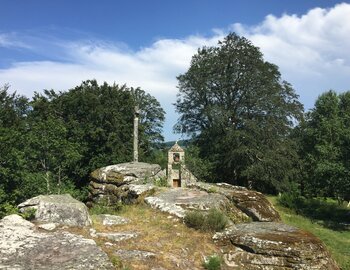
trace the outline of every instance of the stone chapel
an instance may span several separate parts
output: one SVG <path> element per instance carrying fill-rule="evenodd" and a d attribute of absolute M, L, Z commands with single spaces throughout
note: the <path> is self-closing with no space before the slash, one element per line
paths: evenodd
<path fill-rule="evenodd" d="M 168 156 L 167 177 L 169 186 L 175 188 L 185 187 L 189 184 L 197 181 L 196 177 L 186 168 L 185 161 L 185 153 L 184 149 L 180 147 L 178 143 L 176 142 L 170 149 L 168 152 Z"/>

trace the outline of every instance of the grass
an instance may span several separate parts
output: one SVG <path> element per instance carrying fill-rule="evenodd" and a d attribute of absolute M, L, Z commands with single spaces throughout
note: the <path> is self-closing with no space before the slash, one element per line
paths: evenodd
<path fill-rule="evenodd" d="M 342 230 L 331 228 L 333 227 L 328 226 L 330 222 L 327 221 L 323 212 L 322 219 L 316 219 L 315 214 L 312 219 L 298 214 L 294 211 L 282 206 L 277 203 L 277 197 L 269 196 L 268 198 L 270 202 L 274 205 L 280 214 L 283 222 L 287 224 L 292 225 L 299 228 L 310 232 L 322 240 L 332 255 L 332 256 L 341 268 L 343 270 L 350 270 L 350 229 L 343 228 Z M 315 208 L 315 213 L 319 213 L 319 209 Z M 328 202 L 330 206 L 326 208 L 330 208 L 333 202 Z"/>
<path fill-rule="evenodd" d="M 157 268 L 161 267 L 165 269 L 203 269 L 203 259 L 213 254 L 219 254 L 220 250 L 212 240 L 212 233 L 198 231 L 188 227 L 176 218 L 167 214 L 154 210 L 147 206 L 142 204 L 136 205 L 125 205 L 119 211 L 118 215 L 129 219 L 130 223 L 121 225 L 111 226 L 104 226 L 97 220 L 93 220 L 93 228 L 98 232 L 136 232 L 140 235 L 134 239 L 118 242 L 113 242 L 114 246 L 106 245 L 106 239 L 95 238 L 96 243 L 106 252 L 110 259 L 114 264 L 116 269 L 128 269 L 139 270 Z M 136 259 L 125 261 L 116 256 L 115 251 L 120 249 L 127 250 L 137 250 L 154 252 L 157 257 L 141 261 Z M 91 238 L 88 229 L 76 228 L 71 232 L 81 234 L 88 238 Z"/>

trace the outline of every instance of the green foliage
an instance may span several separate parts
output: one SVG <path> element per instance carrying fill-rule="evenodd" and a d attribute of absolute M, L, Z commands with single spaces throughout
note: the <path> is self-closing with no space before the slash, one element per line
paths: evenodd
<path fill-rule="evenodd" d="M 0 204 L 0 219 L 4 217 L 5 216 L 13 214 L 18 214 L 18 210 L 16 206 L 13 205 L 8 202 L 4 202 Z"/>
<path fill-rule="evenodd" d="M 209 168 L 209 181 L 221 181 L 248 186 L 264 191 L 270 192 L 284 190 L 290 181 L 295 177 L 298 158 L 294 143 L 289 137 L 295 121 L 302 118 L 302 107 L 295 92 L 289 83 L 282 81 L 281 76 L 276 66 L 264 60 L 259 49 L 246 39 L 232 33 L 219 42 L 218 46 L 201 48 L 192 58 L 191 65 L 187 72 L 177 77 L 179 85 L 179 92 L 175 110 L 181 115 L 175 127 L 176 132 L 185 133 L 193 136 L 195 143 L 199 148 L 199 155 L 202 161 L 209 165 L 202 166 Z"/>
<path fill-rule="evenodd" d="M 100 85 L 94 80 L 89 80 L 66 92 L 56 92 L 52 90 L 46 90 L 41 94 L 36 93 L 30 103 L 27 98 L 8 92 L 8 84 L 0 88 L 0 202 L 2 215 L 10 212 L 9 205 L 16 205 L 26 199 L 41 194 L 53 194 L 68 193 L 81 200 L 85 200 L 87 196 L 87 185 L 90 172 L 100 167 L 132 160 L 132 138 L 134 107 L 137 103 L 141 111 L 139 136 L 140 140 L 140 158 L 151 158 L 162 140 L 161 130 L 164 119 L 164 112 L 159 103 L 156 99 L 139 88 L 135 89 L 124 86 L 104 84 Z"/>
<path fill-rule="evenodd" d="M 221 231 L 227 226 L 228 222 L 228 220 L 226 216 L 219 210 L 215 208 L 211 208 L 208 213 L 204 213 L 200 211 L 188 211 L 185 216 L 184 221 L 187 226 L 198 230 L 207 231 Z"/>
<path fill-rule="evenodd" d="M 199 179 L 206 182 L 211 181 L 213 177 L 212 176 L 211 172 L 213 168 L 213 166 L 212 162 L 208 159 L 201 158 L 200 149 L 197 145 L 193 144 L 186 149 L 186 167 Z"/>
<path fill-rule="evenodd" d="M 327 200 L 320 198 L 306 198 L 302 196 L 295 193 L 283 193 L 277 200 L 278 204 L 284 207 L 291 209 L 298 214 L 306 217 L 317 223 L 321 224 L 326 227 L 338 230 L 346 230 L 348 225 L 345 224 L 350 224 L 350 209 L 344 206 L 340 206 L 333 200 Z"/>
<path fill-rule="evenodd" d="M 203 263 L 203 267 L 208 270 L 220 270 L 221 268 L 221 258 L 219 256 L 215 255 L 211 256 L 210 256 L 207 261 Z"/>
<path fill-rule="evenodd" d="M 269 197 L 269 199 L 274 205 L 280 214 L 283 222 L 287 224 L 291 225 L 310 232 L 316 236 L 323 241 L 329 251 L 331 252 L 332 256 L 343 270 L 350 270 L 350 255 L 349 257 L 350 243 L 349 241 L 350 237 L 350 232 L 349 228 L 345 230 L 344 229 L 340 230 L 336 227 L 335 228 L 324 226 L 326 224 L 322 223 L 316 222 L 318 220 L 311 219 L 311 220 L 307 217 L 296 214 L 295 211 L 284 207 L 280 205 L 276 202 L 276 197 Z M 323 200 L 323 204 L 329 204 L 329 207 L 335 209 L 335 207 L 338 207 L 334 201 L 328 201 Z M 318 212 L 322 212 L 326 207 L 317 208 L 316 206 L 315 210 Z M 328 215 L 331 211 L 327 211 Z"/>
<path fill-rule="evenodd" d="M 350 149 L 350 91 L 339 95 L 332 91 L 328 91 L 320 96 L 315 103 L 315 108 L 308 113 L 305 122 L 300 125 L 301 148 L 300 150 L 301 154 L 304 158 L 303 162 L 304 180 L 302 184 L 304 188 L 304 194 L 308 196 L 316 196 L 333 197 L 338 199 L 340 203 L 344 200 L 350 200 Z"/>
<path fill-rule="evenodd" d="M 209 212 L 206 217 L 205 226 L 205 230 L 212 231 L 220 231 L 224 230 L 228 223 L 228 219 L 227 218 L 223 212 L 215 208 L 211 208 L 209 211 Z"/>
<path fill-rule="evenodd" d="M 33 220 L 35 217 L 36 209 L 32 208 L 30 208 L 26 209 L 23 213 L 20 214 L 24 219 L 29 220 Z"/>
<path fill-rule="evenodd" d="M 109 214 L 118 214 L 123 209 L 123 205 L 121 202 L 111 203 L 107 201 L 109 200 L 100 200 L 100 201 L 94 204 L 89 210 L 90 215 Z"/>
<path fill-rule="evenodd" d="M 160 178 L 156 180 L 155 180 L 154 184 L 159 187 L 167 187 L 169 186 L 168 181 L 166 176 L 161 178 Z"/>
<path fill-rule="evenodd" d="M 184 219 L 185 224 L 189 227 L 198 230 L 202 230 L 204 227 L 205 221 L 206 219 L 205 214 L 199 211 L 188 211 L 185 216 Z"/>

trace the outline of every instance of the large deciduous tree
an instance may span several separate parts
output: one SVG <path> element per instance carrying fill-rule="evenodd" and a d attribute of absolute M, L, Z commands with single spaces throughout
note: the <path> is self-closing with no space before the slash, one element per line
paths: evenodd
<path fill-rule="evenodd" d="M 0 218 L 5 214 L 13 209 L 13 205 L 18 202 L 17 200 L 21 195 L 21 181 L 23 177 L 25 169 L 25 156 L 22 150 L 25 144 L 23 133 L 25 129 L 25 119 L 29 108 L 28 103 L 28 99 L 15 93 L 9 94 L 9 85 L 0 86 Z"/>
<path fill-rule="evenodd" d="M 341 201 L 345 199 L 350 200 L 350 118 L 350 91 L 339 95 L 333 91 L 328 91 L 320 96 L 317 100 L 314 108 L 307 114 L 305 123 L 301 125 L 302 133 L 302 155 L 305 161 L 306 179 L 304 182 L 306 193 L 312 196 L 329 196 L 336 197 Z"/>
<path fill-rule="evenodd" d="M 132 141 L 134 108 L 136 104 L 141 108 L 141 122 L 139 134 L 140 138 L 140 159 L 144 157 L 145 153 L 149 153 L 153 147 L 163 140 L 161 133 L 162 126 L 164 119 L 164 112 L 159 103 L 156 99 L 139 88 L 130 88 L 125 85 L 109 85 L 105 83 L 100 85 L 94 80 L 88 80 L 67 92 L 44 91 L 44 95 L 36 95 L 32 103 L 33 107 L 32 116 L 45 120 L 55 118 L 64 123 L 64 132 L 68 140 L 67 145 L 77 144 L 76 150 L 81 157 L 80 161 L 76 162 L 76 166 L 70 169 L 71 178 L 84 179 L 94 169 L 111 164 L 132 161 Z"/>
<path fill-rule="evenodd" d="M 218 46 L 201 48 L 192 58 L 190 67 L 186 73 L 178 76 L 179 88 L 178 98 L 175 105 L 180 117 L 175 127 L 176 131 L 194 136 L 201 151 L 201 156 L 213 164 L 212 181 L 224 181 L 236 184 L 247 185 L 260 190 L 273 192 L 277 190 L 282 190 L 295 174 L 294 168 L 297 161 L 297 155 L 289 135 L 295 121 L 302 117 L 303 108 L 295 92 L 289 83 L 281 80 L 281 75 L 277 66 L 265 61 L 261 52 L 248 40 L 231 32 L 223 41 L 219 41 Z"/>

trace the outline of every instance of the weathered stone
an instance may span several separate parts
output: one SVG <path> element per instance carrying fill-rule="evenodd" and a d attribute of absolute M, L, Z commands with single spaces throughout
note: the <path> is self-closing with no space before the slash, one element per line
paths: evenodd
<path fill-rule="evenodd" d="M 153 258 L 155 258 L 156 254 L 152 252 L 147 251 L 133 250 L 118 250 L 115 252 L 115 256 L 116 255 L 122 259 L 131 260 L 129 259 L 135 260 L 133 259 L 142 260 Z"/>
<path fill-rule="evenodd" d="M 62 231 L 50 232 L 38 231 L 33 224 L 16 215 L 12 215 L 3 218 L 0 222 L 0 269 L 16 269 L 20 270 L 35 269 L 50 269 L 54 270 L 65 269 L 74 269 L 78 270 L 93 269 L 114 269 L 113 265 L 108 259 L 107 255 L 99 248 L 93 240 L 84 238 L 81 236 Z"/>
<path fill-rule="evenodd" d="M 102 214 L 98 215 L 93 215 L 92 218 L 94 220 L 101 223 L 102 225 L 107 226 L 117 225 L 126 224 L 130 222 L 130 220 L 124 217 L 113 215 L 105 214 Z"/>
<path fill-rule="evenodd" d="M 106 193 L 118 195 L 119 192 L 120 194 L 120 191 L 116 185 L 103 183 L 99 183 L 91 181 L 89 187 L 89 191 L 93 194 L 95 195 L 100 194 L 104 194 Z"/>
<path fill-rule="evenodd" d="M 242 212 L 238 209 L 224 196 L 220 194 L 216 193 L 210 193 L 203 191 L 191 189 L 169 189 L 165 191 L 152 197 L 146 197 L 144 201 L 154 208 L 160 209 L 161 211 L 166 212 L 181 218 L 185 217 L 186 210 L 199 210 L 206 211 L 212 208 L 216 208 L 224 210 L 232 220 L 237 221 L 242 221 L 250 219 Z"/>
<path fill-rule="evenodd" d="M 146 197 L 145 200 L 145 202 L 151 206 L 153 208 L 158 209 L 163 212 L 167 212 L 168 213 L 176 216 L 180 218 L 184 218 L 186 211 L 181 207 L 171 202 L 168 202 L 161 198 L 155 197 Z"/>
<path fill-rule="evenodd" d="M 324 246 L 316 237 L 309 233 L 281 223 L 269 222 L 254 222 L 238 224 L 228 229 L 221 233 L 216 233 L 213 237 L 224 253 L 224 263 L 231 269 L 249 269 L 253 270 L 257 269 L 272 270 L 303 269 L 315 269 L 334 270 L 339 269 Z"/>
<path fill-rule="evenodd" d="M 42 224 L 38 225 L 38 227 L 48 231 L 51 231 L 57 228 L 57 225 L 54 223 L 44 223 L 46 224 Z"/>
<path fill-rule="evenodd" d="M 155 186 L 151 184 L 147 184 L 141 185 L 130 184 L 129 187 L 129 193 L 131 193 L 131 195 L 142 196 L 154 190 L 155 188 Z"/>
<path fill-rule="evenodd" d="M 63 225 L 74 226 L 91 226 L 91 220 L 88 213 L 87 207 L 81 202 L 75 199 L 68 194 L 63 195 L 41 195 L 32 198 L 18 205 L 21 212 L 25 212 L 27 210 L 32 208 L 36 209 L 35 216 L 35 221 L 46 223 L 55 223 Z"/>
<path fill-rule="evenodd" d="M 154 182 L 165 176 L 164 170 L 163 172 L 158 164 L 151 164 L 139 162 L 131 162 L 129 163 L 125 163 L 114 165 L 112 165 L 98 169 L 91 173 L 91 181 L 89 185 L 89 198 L 88 207 L 92 206 L 94 203 L 102 201 L 112 204 L 118 202 L 131 203 L 138 199 L 138 197 L 143 196 L 150 192 L 155 188 L 152 184 Z"/>
<path fill-rule="evenodd" d="M 147 180 L 147 178 L 151 178 L 158 174 L 161 170 L 161 167 L 159 165 L 139 162 L 130 162 L 128 163 L 123 163 L 109 166 L 98 169 L 91 173 L 91 177 L 95 182 L 108 183 L 112 183 L 118 185 L 125 183 L 130 183 L 136 180 Z"/>
<path fill-rule="evenodd" d="M 280 221 L 280 217 L 278 213 L 264 195 L 259 192 L 247 189 L 243 187 L 237 186 L 233 186 L 225 183 L 211 184 L 200 182 L 196 182 L 188 187 L 204 190 L 210 193 L 217 193 L 223 195 L 235 204 L 235 206 L 255 221 L 262 221 L 266 222 L 275 221 Z"/>
<path fill-rule="evenodd" d="M 139 235 L 138 234 L 134 232 L 119 232 L 117 233 L 113 232 L 109 233 L 97 232 L 95 233 L 91 233 L 91 236 L 94 237 L 99 237 L 106 238 L 113 241 L 118 242 L 130 239 L 135 238 Z"/>

